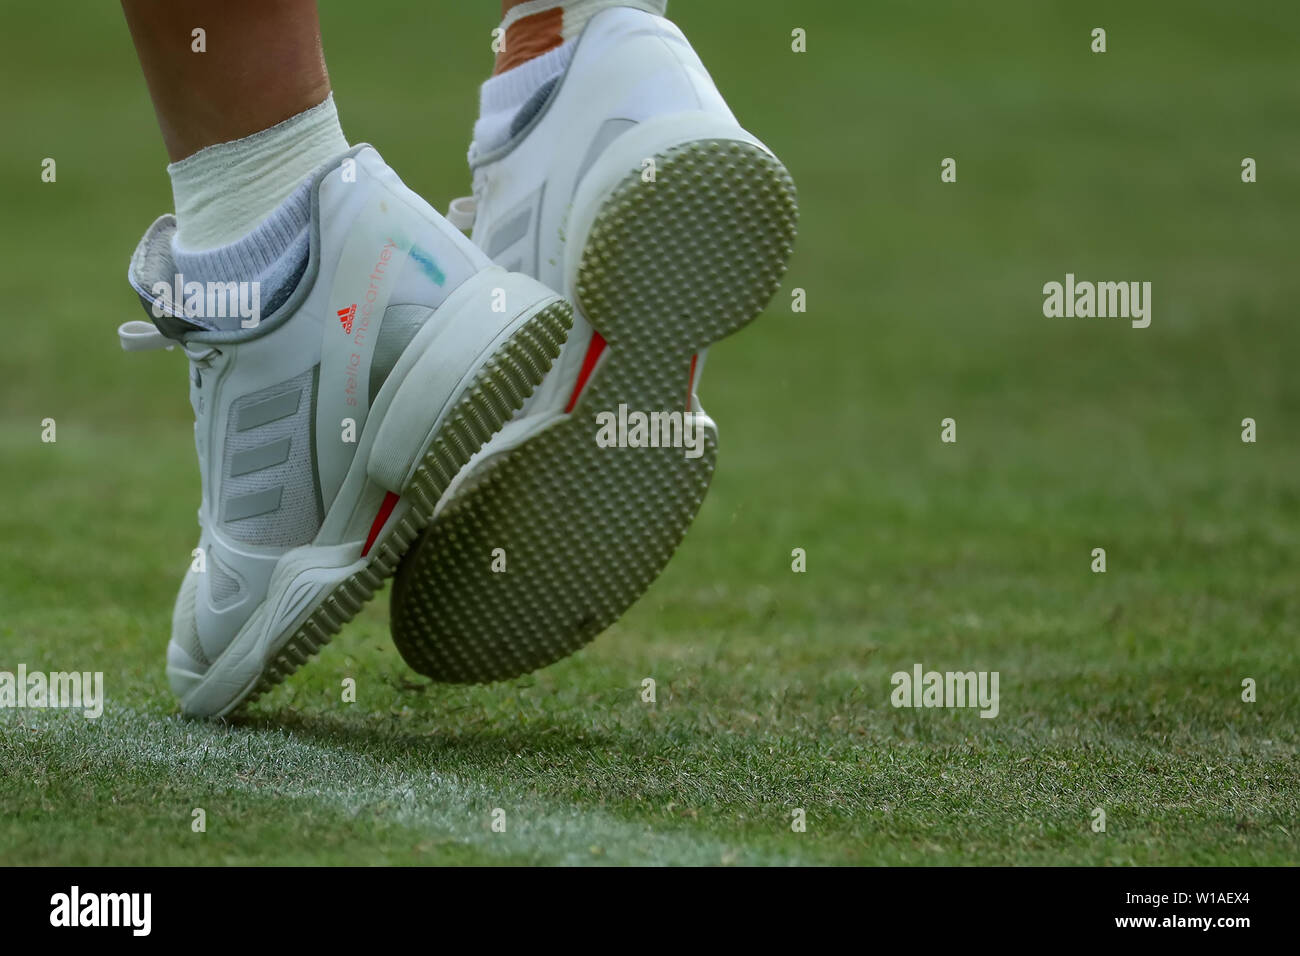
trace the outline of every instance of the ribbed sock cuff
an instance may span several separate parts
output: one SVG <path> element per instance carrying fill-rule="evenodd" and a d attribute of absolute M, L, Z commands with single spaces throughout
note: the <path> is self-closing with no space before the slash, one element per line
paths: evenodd
<path fill-rule="evenodd" d="M 173 260 L 181 273 L 201 281 L 208 279 L 224 281 L 251 281 L 272 267 L 295 242 L 305 235 L 310 222 L 311 198 L 310 181 L 303 181 L 291 195 L 256 227 L 242 238 L 229 244 L 206 250 L 190 250 L 173 241 Z"/>
<path fill-rule="evenodd" d="M 270 315 L 289 297 L 304 273 L 310 251 L 311 180 L 304 180 L 297 189 L 251 232 L 235 242 L 209 250 L 189 250 L 172 240 L 172 263 L 185 282 L 216 283 L 256 283 L 261 318 Z M 190 321 L 208 328 L 230 330 L 239 328 L 241 316 L 192 316 Z"/>
<path fill-rule="evenodd" d="M 484 82 L 480 89 L 480 116 L 474 127 L 474 141 L 479 152 L 488 152 L 506 143 L 510 139 L 512 122 L 516 113 L 548 81 L 564 72 L 572 59 L 577 43 L 570 41 L 518 66 Z"/>

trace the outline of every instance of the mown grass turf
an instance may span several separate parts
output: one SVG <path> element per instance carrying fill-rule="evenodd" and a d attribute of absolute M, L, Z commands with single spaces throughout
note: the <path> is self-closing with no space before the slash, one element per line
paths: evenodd
<path fill-rule="evenodd" d="M 794 267 L 765 320 L 715 352 L 701 393 L 722 428 L 722 465 L 699 522 L 661 580 L 619 624 L 579 656 L 516 683 L 482 688 L 433 687 L 404 668 L 386 636 L 386 593 L 314 663 L 228 728 L 180 721 L 161 670 L 173 594 L 195 538 L 197 487 L 182 359 L 174 354 L 122 355 L 113 327 L 138 313 L 122 275 L 137 236 L 171 202 L 151 111 L 115 4 L 11 9 L 0 51 L 3 340 L 0 363 L 0 669 L 103 670 L 111 704 L 99 722 L 68 713 L 0 712 L 0 861 L 55 863 L 333 862 L 892 863 L 1291 863 L 1299 852 L 1297 548 L 1300 543 L 1295 227 L 1300 211 L 1300 130 L 1294 122 L 1300 13 L 1287 4 L 998 4 L 685 4 L 675 11 L 740 116 L 784 156 L 801 188 L 802 226 Z M 467 189 L 462 155 L 487 57 L 492 4 L 326 3 L 323 29 L 344 125 L 353 141 L 370 140 L 436 206 Z M 1065 276 L 1153 282 L 1153 324 L 1043 318 L 1041 285 Z M 891 708 L 889 676 L 918 662 L 938 670 L 998 670 L 1001 713 Z M 1087 51 L 1093 26 L 1109 30 L 1106 55 Z M 957 158 L 958 183 L 939 183 L 939 161 Z M 957 419 L 958 444 L 939 442 L 940 419 Z M 1258 160 L 1259 183 L 1239 181 L 1242 157 Z M 790 53 L 792 28 L 808 30 L 808 53 Z M 1108 572 L 1090 573 L 1092 548 L 1107 549 Z M 807 289 L 808 312 L 789 311 L 792 288 Z M 1240 442 L 1242 418 L 1257 420 L 1259 442 Z M 45 156 L 58 160 L 56 184 L 39 181 Z M 40 443 L 43 418 L 57 419 L 57 443 Z M 340 702 L 343 678 L 357 680 L 357 704 Z M 794 547 L 807 549 L 807 573 L 790 572 Z M 644 677 L 657 680 L 657 703 L 640 701 Z M 807 810 L 807 833 L 790 831 L 794 807 Z M 193 808 L 207 810 L 207 833 L 191 832 Z M 1258 683 L 1255 703 L 1240 700 L 1245 677 Z M 506 811 L 507 832 L 491 831 L 493 809 Z M 1090 829 L 1096 807 L 1107 812 L 1106 833 Z"/>

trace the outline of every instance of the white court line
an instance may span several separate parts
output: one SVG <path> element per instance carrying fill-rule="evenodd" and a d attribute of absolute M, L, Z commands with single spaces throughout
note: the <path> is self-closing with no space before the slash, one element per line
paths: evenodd
<path fill-rule="evenodd" d="M 414 773 L 352 750 L 304 740 L 289 732 L 205 724 L 109 704 L 102 718 L 91 722 L 80 715 L 53 711 L 23 711 L 20 728 L 13 712 L 0 712 L 0 734 L 15 746 L 38 745 L 54 771 L 66 755 L 103 773 L 118 767 L 151 767 L 171 784 L 187 784 L 197 794 L 216 788 L 230 788 L 263 797 L 269 794 L 313 801 L 324 811 L 350 817 L 366 811 L 379 819 L 482 850 L 486 855 L 523 856 L 548 864 L 713 865 L 725 862 L 753 865 L 799 863 L 793 854 L 755 853 L 708 836 L 625 821 L 601 810 L 561 807 L 525 793 L 526 779 L 518 792 L 500 791 L 451 775 Z M 493 833 L 488 825 L 495 807 L 506 810 L 507 833 Z M 221 817 L 218 793 L 206 808 L 210 829 Z M 177 806 L 178 826 L 187 826 L 191 806 Z M 773 819 L 774 829 L 784 826 L 779 815 Z"/>

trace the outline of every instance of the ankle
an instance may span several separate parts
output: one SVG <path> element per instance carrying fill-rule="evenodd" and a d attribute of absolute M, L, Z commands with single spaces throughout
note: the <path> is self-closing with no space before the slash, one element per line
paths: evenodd
<path fill-rule="evenodd" d="M 500 75 L 553 50 L 578 36 L 592 17 L 603 10 L 618 7 L 630 7 L 661 15 L 666 12 L 667 0 L 529 0 L 512 5 L 505 13 L 501 26 L 504 44 L 497 53 L 493 76 Z"/>
<path fill-rule="evenodd" d="M 213 145 L 167 167 L 172 184 L 177 222 L 176 244 L 192 252 L 209 250 L 230 244 L 246 236 L 280 207 L 310 174 L 348 148 L 331 95 L 319 104 L 265 130 L 235 141 Z"/>

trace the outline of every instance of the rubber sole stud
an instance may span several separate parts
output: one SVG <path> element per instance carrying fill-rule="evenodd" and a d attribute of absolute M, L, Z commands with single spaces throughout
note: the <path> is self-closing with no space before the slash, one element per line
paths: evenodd
<path fill-rule="evenodd" d="M 402 656 L 416 670 L 440 682 L 479 683 L 512 678 L 572 654 L 620 617 L 649 587 L 677 549 L 703 501 L 716 466 L 718 438 L 711 426 L 703 433 L 703 454 L 691 459 L 680 447 L 612 448 L 597 445 L 597 413 L 626 407 L 646 413 L 683 411 L 696 354 L 755 319 L 777 289 L 793 247 L 797 216 L 796 192 L 788 172 L 773 155 L 748 142 L 716 139 L 690 142 L 655 156 L 656 181 L 644 183 L 639 169 L 629 173 L 604 202 L 583 249 L 574 295 L 579 308 L 608 346 L 568 419 L 544 431 L 495 463 L 461 496 L 449 503 L 398 569 L 391 600 L 393 637 Z M 506 573 L 492 571 L 495 548 L 506 552 Z"/>
<path fill-rule="evenodd" d="M 247 695 L 227 709 L 223 716 L 252 702 L 300 668 L 360 611 L 391 574 L 432 517 L 434 507 L 456 474 L 495 432 L 499 431 L 542 380 L 560 352 L 573 319 L 570 304 L 557 300 L 534 314 L 499 347 L 457 399 L 402 494 L 413 502 L 406 515 L 386 529 L 371 547 L 369 564 L 337 585 L 291 635 Z"/>

